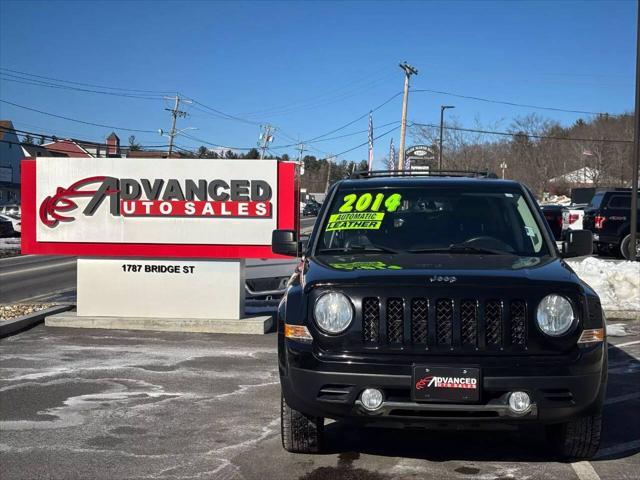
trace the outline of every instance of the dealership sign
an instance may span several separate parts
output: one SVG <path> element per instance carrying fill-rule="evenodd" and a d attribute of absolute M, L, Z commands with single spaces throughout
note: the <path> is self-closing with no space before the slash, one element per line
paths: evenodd
<path fill-rule="evenodd" d="M 99 159 L 53 157 L 24 160 L 22 169 L 23 209 L 23 253 L 66 254 L 89 256 L 137 256 L 179 258 L 273 258 L 270 248 L 272 231 L 277 228 L 295 229 L 297 225 L 295 175 L 295 164 L 268 160 L 153 159 L 103 158 Z"/>

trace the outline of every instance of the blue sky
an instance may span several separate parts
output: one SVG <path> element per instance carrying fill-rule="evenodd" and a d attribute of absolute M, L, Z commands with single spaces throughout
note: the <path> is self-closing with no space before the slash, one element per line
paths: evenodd
<path fill-rule="evenodd" d="M 140 2 L 55 1 L 41 2 L 0 0 L 0 67 L 77 82 L 151 91 L 177 91 L 218 110 L 240 117 L 250 123 L 220 118 L 197 105 L 187 106 L 190 117 L 179 120 L 179 127 L 198 128 L 185 133 L 212 143 L 242 147 L 255 146 L 261 122 L 269 122 L 279 127 L 273 146 L 292 144 L 291 138 L 312 139 L 357 118 L 402 89 L 403 76 L 397 62 L 406 60 L 420 69 L 411 86 L 416 89 L 431 89 L 513 102 L 616 114 L 634 109 L 636 3 L 631 1 L 537 2 L 241 2 L 170 1 Z M 15 83 L 4 79 L 0 83 L 0 99 L 84 121 L 150 131 L 170 127 L 167 101 L 94 94 Z M 476 121 L 506 130 L 514 117 L 534 112 L 569 125 L 579 114 L 533 110 L 417 92 L 410 97 L 409 120 L 438 123 L 440 104 L 454 104 L 456 109 L 447 113 L 464 126 L 473 126 Z M 13 120 L 16 128 L 101 141 L 111 129 L 79 124 L 0 104 L 0 118 Z M 313 144 L 312 154 L 338 153 L 367 141 L 366 133 Z M 375 126 L 399 120 L 402 100 L 399 96 L 374 114 Z M 391 135 L 398 144 L 398 129 L 376 142 L 375 155 L 378 162 L 387 152 Z M 156 133 L 137 133 L 137 139 L 148 146 L 167 143 Z M 365 118 L 332 136 L 367 130 Z M 356 160 L 367 158 L 365 146 L 341 157 Z M 190 149 L 203 143 L 182 136 L 176 143 Z M 116 130 L 124 144 L 131 132 Z M 392 127 L 375 129 L 378 135 Z M 295 150 L 273 148 L 278 153 Z"/>

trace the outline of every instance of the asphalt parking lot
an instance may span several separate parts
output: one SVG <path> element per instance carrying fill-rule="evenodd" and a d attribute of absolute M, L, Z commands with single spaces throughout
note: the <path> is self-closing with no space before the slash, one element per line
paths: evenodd
<path fill-rule="evenodd" d="M 531 430 L 514 433 L 356 429 L 333 423 L 326 428 L 331 451 L 321 456 L 295 455 L 282 450 L 279 433 L 279 389 L 276 362 L 275 335 L 245 336 L 60 329 L 40 327 L 0 340 L 0 479 L 298 479 L 302 480 L 341 479 L 381 480 L 425 478 L 495 480 L 520 479 L 638 479 L 640 468 L 640 329 L 637 323 L 626 327 L 627 336 L 610 337 L 610 377 L 602 448 L 595 460 L 574 464 L 558 462 L 547 448 L 541 431 Z"/>

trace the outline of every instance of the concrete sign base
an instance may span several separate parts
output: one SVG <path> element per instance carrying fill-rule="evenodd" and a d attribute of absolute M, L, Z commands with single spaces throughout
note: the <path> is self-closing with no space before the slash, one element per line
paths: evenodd
<path fill-rule="evenodd" d="M 223 319 L 167 318 L 147 318 L 87 316 L 81 317 L 75 312 L 65 312 L 50 316 L 45 319 L 45 326 L 52 327 L 135 330 L 213 333 L 238 334 L 264 334 L 271 330 L 273 319 L 271 315 L 258 316 L 240 319 Z"/>
<path fill-rule="evenodd" d="M 80 258 L 77 264 L 77 317 L 111 317 L 221 319 L 239 320 L 244 317 L 244 284 L 245 260 L 156 260 L 129 258 L 115 259 Z"/>
<path fill-rule="evenodd" d="M 117 259 L 101 258 L 80 258 L 77 263 L 77 311 L 48 316 L 44 325 L 60 327 L 141 330 L 218 333 L 232 333 L 263 334 L 270 330 L 274 320 L 271 315 L 244 317 L 245 286 L 245 260 L 157 260 L 130 258 Z"/>

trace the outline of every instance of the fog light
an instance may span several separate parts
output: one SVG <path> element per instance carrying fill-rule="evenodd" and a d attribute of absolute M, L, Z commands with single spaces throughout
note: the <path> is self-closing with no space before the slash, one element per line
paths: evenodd
<path fill-rule="evenodd" d="M 513 412 L 518 413 L 524 413 L 528 411 L 531 405 L 530 396 L 525 392 L 515 391 L 517 392 L 512 392 L 509 396 L 509 407 Z"/>
<path fill-rule="evenodd" d="M 363 391 L 360 398 L 363 407 L 368 410 L 372 411 L 378 409 L 382 405 L 383 397 L 382 393 L 379 389 L 369 388 Z"/>

